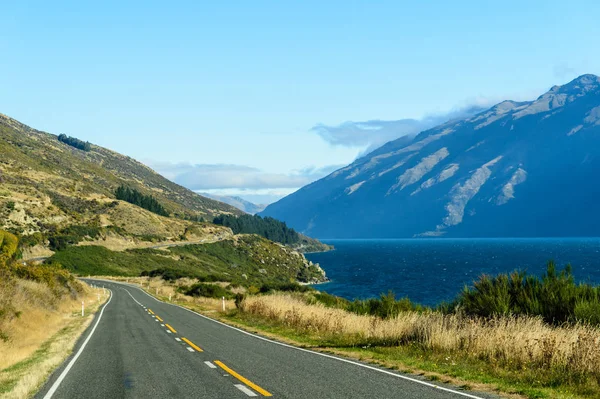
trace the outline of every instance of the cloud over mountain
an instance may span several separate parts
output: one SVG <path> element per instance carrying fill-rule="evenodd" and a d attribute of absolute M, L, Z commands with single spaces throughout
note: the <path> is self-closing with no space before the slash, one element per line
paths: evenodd
<path fill-rule="evenodd" d="M 317 180 L 327 175 L 343 165 L 334 165 L 323 167 L 310 167 L 288 173 L 278 173 L 266 172 L 251 166 L 227 164 L 201 164 L 158 162 L 149 161 L 149 165 L 166 177 L 192 190 L 231 189 L 260 190 L 274 188 L 298 188 Z"/>

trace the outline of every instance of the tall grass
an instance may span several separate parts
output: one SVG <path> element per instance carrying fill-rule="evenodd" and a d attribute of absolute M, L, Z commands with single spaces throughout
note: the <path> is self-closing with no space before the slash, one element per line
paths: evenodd
<path fill-rule="evenodd" d="M 490 318 L 470 317 L 461 313 L 445 314 L 435 311 L 418 312 L 412 311 L 401 312 L 394 317 L 385 319 L 377 316 L 355 314 L 341 309 L 329 308 L 319 303 L 307 303 L 307 299 L 299 295 L 283 294 L 247 297 L 239 306 L 243 313 L 272 321 L 319 338 L 323 345 L 338 346 L 385 346 L 414 345 L 426 350 L 440 351 L 486 361 L 513 369 L 535 368 L 557 372 L 560 379 L 577 380 L 591 378 L 600 381 L 600 329 L 581 323 L 559 326 L 548 325 L 541 317 L 515 316 L 498 316 Z"/>

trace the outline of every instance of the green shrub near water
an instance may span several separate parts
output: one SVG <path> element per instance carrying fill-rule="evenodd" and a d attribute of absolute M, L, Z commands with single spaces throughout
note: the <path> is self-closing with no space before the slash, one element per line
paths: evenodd
<path fill-rule="evenodd" d="M 487 317 L 503 315 L 520 315 L 541 316 L 547 323 L 556 324 L 579 321 L 594 324 L 600 324 L 600 288 L 587 283 L 577 284 L 574 279 L 571 266 L 567 265 L 563 270 L 557 271 L 553 261 L 548 263 L 546 272 L 540 277 L 528 275 L 523 271 L 515 271 L 509 274 L 500 274 L 496 276 L 489 276 L 485 275 L 473 283 L 473 287 L 465 287 L 454 302 L 446 309 L 452 311 L 458 308 L 463 310 L 466 314 Z"/>
<path fill-rule="evenodd" d="M 323 292 L 318 292 L 313 294 L 313 298 L 314 302 L 322 303 L 326 306 L 341 309 L 361 315 L 374 315 L 383 318 L 392 318 L 405 311 L 422 311 L 429 308 L 414 303 L 407 298 L 396 299 L 395 295 L 393 291 L 388 291 L 388 294 L 381 294 L 379 298 L 360 299 L 356 299 L 352 301 Z"/>

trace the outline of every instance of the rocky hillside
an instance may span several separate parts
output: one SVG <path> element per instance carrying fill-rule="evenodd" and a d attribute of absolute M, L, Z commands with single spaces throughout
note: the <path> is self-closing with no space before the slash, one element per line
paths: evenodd
<path fill-rule="evenodd" d="M 51 254 L 48 250 L 85 241 L 97 241 L 115 249 L 166 240 L 210 240 L 231 236 L 231 231 L 218 226 L 191 221 L 209 219 L 219 214 L 242 214 L 239 210 L 226 204 L 200 196 L 191 191 L 171 182 L 144 165 L 130 158 L 98 146 L 88 145 L 87 151 L 60 141 L 57 136 L 36 130 L 0 114 L 0 215 L 0 227 L 23 236 L 24 249 L 26 257 L 45 256 Z M 123 184 L 155 198 L 166 210 L 170 217 L 161 216 L 129 203 L 115 199 L 115 188 Z"/>
<path fill-rule="evenodd" d="M 600 189 L 596 182 L 600 172 L 600 77 L 593 75 L 584 75 L 565 85 L 554 87 L 534 101 L 526 102 L 505 101 L 468 119 L 452 121 L 421 133 L 412 139 L 403 138 L 390 142 L 353 163 L 269 206 L 261 215 L 271 216 L 284 221 L 290 226 L 312 236 L 333 238 L 442 236 L 461 237 L 570 236 L 598 236 L 600 232 Z"/>

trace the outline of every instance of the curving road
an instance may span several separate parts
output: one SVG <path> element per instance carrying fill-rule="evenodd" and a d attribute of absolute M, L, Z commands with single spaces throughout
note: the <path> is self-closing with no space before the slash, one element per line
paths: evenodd
<path fill-rule="evenodd" d="M 239 330 L 177 306 L 159 301 L 134 286 L 111 282 L 89 280 L 112 291 L 112 296 L 78 343 L 73 355 L 52 375 L 36 397 L 43 398 L 237 398 L 268 396 L 279 398 L 429 398 L 433 399 L 492 398 L 497 396 L 463 391 L 443 384 L 436 385 L 416 378 L 365 364 L 285 345 Z"/>

